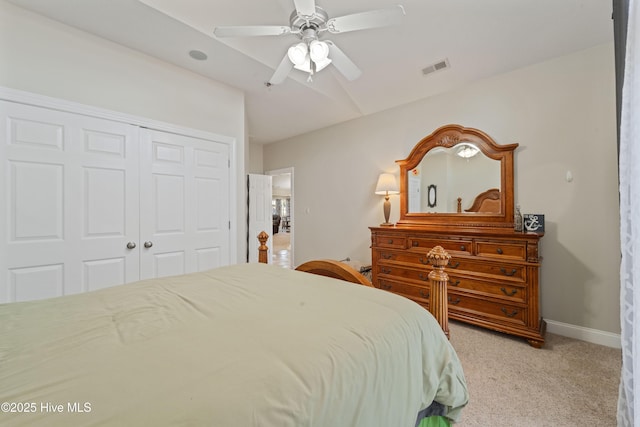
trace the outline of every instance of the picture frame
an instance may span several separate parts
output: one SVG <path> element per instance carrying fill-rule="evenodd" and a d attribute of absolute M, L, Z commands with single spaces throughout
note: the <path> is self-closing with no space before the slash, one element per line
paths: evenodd
<path fill-rule="evenodd" d="M 524 230 L 527 232 L 544 233 L 545 227 L 544 214 L 523 214 L 523 220 Z"/>
<path fill-rule="evenodd" d="M 437 203 L 437 188 L 435 184 L 430 184 L 432 185 L 428 185 L 427 192 L 427 203 L 429 208 L 433 208 L 436 207 Z"/>

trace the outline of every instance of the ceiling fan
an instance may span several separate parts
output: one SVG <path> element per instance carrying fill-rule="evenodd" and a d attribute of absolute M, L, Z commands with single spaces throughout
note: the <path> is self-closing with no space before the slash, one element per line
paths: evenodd
<path fill-rule="evenodd" d="M 312 0 L 294 0 L 295 10 L 290 14 L 290 26 L 267 25 L 263 26 L 231 26 L 215 27 L 214 34 L 218 38 L 231 37 L 276 36 L 293 34 L 301 40 L 291 46 L 270 79 L 265 85 L 269 86 L 281 83 L 285 80 L 293 68 L 309 73 L 308 82 L 312 81 L 312 76 L 316 73 L 332 63 L 338 71 L 351 81 L 356 79 L 361 75 L 361 71 L 337 45 L 329 40 L 320 40 L 325 33 L 338 34 L 351 31 L 382 27 L 399 24 L 405 14 L 403 6 L 399 5 L 393 8 L 372 10 L 329 19 L 328 14 Z"/>

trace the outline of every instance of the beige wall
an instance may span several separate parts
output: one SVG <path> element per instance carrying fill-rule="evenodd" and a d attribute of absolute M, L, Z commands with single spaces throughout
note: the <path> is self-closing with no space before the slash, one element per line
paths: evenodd
<path fill-rule="evenodd" d="M 395 160 L 405 158 L 417 141 L 442 125 L 452 123 L 478 128 L 488 133 L 500 144 L 519 143 L 516 158 L 516 201 L 525 213 L 545 213 L 546 234 L 542 241 L 541 307 L 543 316 L 550 320 L 619 334 L 619 232 L 613 44 L 606 44 L 475 83 L 462 89 L 266 146 L 264 150 L 264 170 L 295 167 L 295 265 L 314 258 L 353 259 L 370 262 L 370 237 L 368 227 L 382 222 L 382 197 L 373 194 L 378 174 L 384 171 L 398 173 Z M 392 222 L 398 220 L 398 197 L 392 197 Z M 566 182 L 566 171 L 571 171 L 574 181 Z"/>
<path fill-rule="evenodd" d="M 0 86 L 48 96 L 231 137 L 236 139 L 236 171 L 239 180 L 237 202 L 238 218 L 246 218 L 246 203 L 244 177 L 246 166 L 244 96 L 242 92 L 185 70 L 32 13 L 0 0 Z M 246 223 L 243 219 L 237 223 L 237 260 L 244 260 L 246 251 Z"/>
<path fill-rule="evenodd" d="M 247 173 L 256 174 L 264 174 L 263 163 L 263 145 L 255 144 L 249 144 L 249 167 Z"/>

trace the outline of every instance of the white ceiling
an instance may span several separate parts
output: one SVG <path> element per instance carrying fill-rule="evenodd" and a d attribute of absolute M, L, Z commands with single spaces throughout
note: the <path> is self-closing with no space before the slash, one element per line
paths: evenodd
<path fill-rule="evenodd" d="M 289 25 L 289 16 L 294 9 L 292 0 L 8 0 L 15 4 L 240 89 L 245 93 L 250 142 L 269 143 L 438 94 L 489 76 L 502 73 L 613 40 L 612 0 L 399 0 L 406 11 L 404 22 L 396 26 L 331 35 L 331 40 L 339 46 L 363 72 L 359 79 L 349 82 L 331 66 L 317 74 L 312 83 L 306 83 L 306 73 L 293 70 L 283 84 L 270 87 L 265 85 L 282 59 L 288 47 L 299 40 L 295 35 L 264 37 L 215 39 L 213 29 L 217 26 L 246 25 Z M 315 0 L 332 17 L 394 6 L 395 0 Z M 423 77 L 421 69 L 445 59 L 451 64 L 449 68 Z M 187 54 L 194 49 L 206 52 L 208 61 L 196 61 Z"/>
<path fill-rule="evenodd" d="M 277 194 L 282 195 L 291 195 L 291 173 L 285 173 L 287 174 L 272 175 L 272 187 Z"/>

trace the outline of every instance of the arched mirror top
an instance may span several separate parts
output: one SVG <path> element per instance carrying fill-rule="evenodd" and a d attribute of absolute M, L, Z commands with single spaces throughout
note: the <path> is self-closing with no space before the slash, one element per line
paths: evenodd
<path fill-rule="evenodd" d="M 514 215 L 514 152 L 518 144 L 499 145 L 489 136 L 480 130 L 452 124 L 441 127 L 418 142 L 406 159 L 397 161 L 400 168 L 400 225 L 448 224 L 452 225 L 512 227 Z"/>

